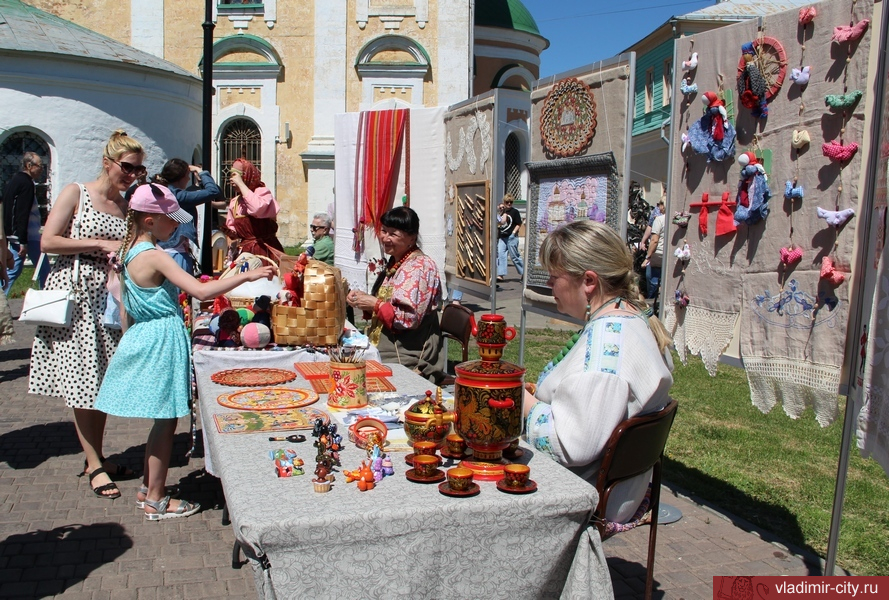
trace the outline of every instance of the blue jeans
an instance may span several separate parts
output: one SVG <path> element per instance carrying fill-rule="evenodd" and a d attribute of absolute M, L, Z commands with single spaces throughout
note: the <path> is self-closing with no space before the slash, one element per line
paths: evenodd
<path fill-rule="evenodd" d="M 520 276 L 522 276 L 524 271 L 524 265 L 518 247 L 518 236 L 512 234 L 508 239 L 498 238 L 497 271 L 497 277 L 504 276 L 507 274 L 507 254 L 508 254 Z"/>
<path fill-rule="evenodd" d="M 650 264 L 646 267 L 647 291 L 646 298 L 653 299 L 657 297 L 662 270 L 662 266 L 653 266 Z"/>
<path fill-rule="evenodd" d="M 25 258 L 25 253 L 21 252 L 22 246 L 19 242 L 13 241 L 9 241 L 9 251 L 13 253 L 14 259 L 14 263 L 13 268 L 7 271 L 8 277 L 8 281 L 3 291 L 7 296 L 19 275 L 20 276 L 23 269 Z M 35 240 L 29 240 L 27 246 L 27 256 L 30 257 L 32 263 L 36 268 L 41 254 L 40 247 L 40 239 Z M 50 265 L 48 260 L 43 261 L 37 280 L 40 290 L 44 287 L 45 282 L 50 270 Z"/>

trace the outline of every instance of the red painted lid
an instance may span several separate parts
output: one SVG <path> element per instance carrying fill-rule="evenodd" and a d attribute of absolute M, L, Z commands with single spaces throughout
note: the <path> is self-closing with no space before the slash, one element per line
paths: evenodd
<path fill-rule="evenodd" d="M 505 320 L 505 318 L 503 315 L 493 314 L 485 314 L 481 316 L 480 320 L 483 322 L 487 321 L 488 322 L 501 322 Z"/>

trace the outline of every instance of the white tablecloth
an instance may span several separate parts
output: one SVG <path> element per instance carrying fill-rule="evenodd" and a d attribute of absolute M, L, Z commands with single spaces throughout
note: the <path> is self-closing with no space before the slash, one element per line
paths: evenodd
<path fill-rule="evenodd" d="M 396 474 L 383 480 L 371 491 L 361 492 L 339 473 L 330 493 L 314 493 L 311 480 L 315 453 L 310 435 L 303 444 L 267 442 L 268 433 L 221 434 L 216 431 L 211 415 L 231 411 L 215 402 L 220 394 L 233 390 L 210 382 L 210 373 L 233 366 L 228 360 L 246 353 L 197 352 L 195 358 L 206 451 L 213 456 L 214 473 L 221 478 L 235 535 L 253 564 L 260 598 L 549 598 L 556 597 L 609 599 L 614 595 L 598 532 L 587 524 L 599 498 L 595 488 L 548 458 L 527 449 L 520 461 L 528 464 L 539 489 L 530 495 L 503 494 L 490 482 L 480 482 L 482 492 L 475 497 L 455 498 L 440 495 L 436 484 L 417 484 L 406 480 L 404 454 L 392 453 Z M 278 479 L 267 451 L 292 446 L 306 462 L 307 475 Z M 402 393 L 422 393 L 430 384 L 400 365 L 391 365 L 393 382 Z M 350 443 L 341 454 L 344 469 L 356 469 L 366 454 Z M 272 358 L 263 366 L 282 366 Z M 313 406 L 324 408 L 326 396 Z"/>

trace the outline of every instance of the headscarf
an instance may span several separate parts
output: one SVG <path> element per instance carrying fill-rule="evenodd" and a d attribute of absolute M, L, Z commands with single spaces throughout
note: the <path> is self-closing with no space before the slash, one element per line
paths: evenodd
<path fill-rule="evenodd" d="M 261 180 L 261 173 L 250 161 L 244 158 L 239 158 L 232 163 L 232 168 L 241 171 L 243 181 L 251 191 L 255 191 L 259 187 L 266 187 L 264 183 Z"/>

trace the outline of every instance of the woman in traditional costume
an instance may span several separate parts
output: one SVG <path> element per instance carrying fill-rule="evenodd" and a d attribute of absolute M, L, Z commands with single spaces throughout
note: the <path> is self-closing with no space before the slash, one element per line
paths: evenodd
<path fill-rule="evenodd" d="M 238 194 L 229 202 L 225 225 L 230 236 L 238 240 L 240 252 L 247 252 L 268 257 L 276 262 L 285 251 L 276 236 L 277 228 L 276 216 L 281 208 L 270 191 L 261 180 L 260 171 L 249 161 L 242 158 L 234 161 L 231 171 L 231 183 L 237 190 Z"/>
<path fill-rule="evenodd" d="M 669 403 L 668 393 L 672 383 L 672 362 L 667 347 L 671 340 L 662 324 L 652 316 L 638 286 L 638 278 L 633 269 L 633 259 L 625 244 L 613 230 L 598 222 L 585 220 L 573 222 L 549 234 L 539 250 L 540 262 L 550 274 L 549 284 L 559 311 L 585 322 L 584 327 L 543 371 L 536 384 L 528 384 L 524 400 L 525 434 L 531 445 L 595 485 L 603 451 L 614 429 L 627 418 L 658 411 Z M 648 510 L 648 490 L 651 472 L 618 484 L 612 494 L 605 517 L 609 522 L 606 531 L 614 532 L 635 526 Z"/>
<path fill-rule="evenodd" d="M 370 294 L 358 291 L 350 292 L 347 299 L 350 305 L 363 311 L 365 319 L 370 321 L 368 333 L 371 342 L 377 347 L 384 362 L 397 362 L 435 383 L 440 382 L 444 376 L 445 361 L 446 357 L 442 351 L 443 341 L 439 324 L 438 312 L 442 302 L 442 290 L 436 263 L 416 246 L 419 233 L 419 216 L 409 207 L 395 207 L 382 215 L 380 238 L 384 251 L 390 257 L 385 267 L 378 276 Z"/>

